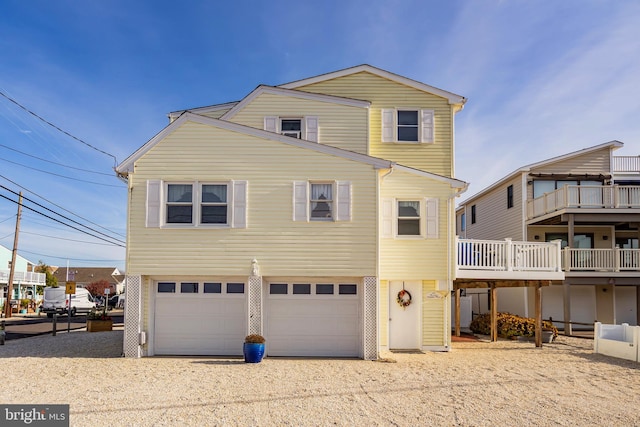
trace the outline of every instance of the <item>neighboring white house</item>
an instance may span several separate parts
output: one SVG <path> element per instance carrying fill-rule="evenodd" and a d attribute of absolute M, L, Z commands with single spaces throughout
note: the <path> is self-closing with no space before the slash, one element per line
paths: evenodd
<path fill-rule="evenodd" d="M 11 267 L 12 250 L 0 245 L 0 286 L 3 290 L 0 301 L 3 305 L 7 297 L 7 290 L 10 289 L 10 299 L 18 300 L 21 299 L 31 299 L 38 300 L 42 298 L 39 295 L 38 289 L 42 289 L 46 284 L 46 275 L 42 273 L 38 273 L 34 272 L 35 264 L 31 262 L 19 255 L 16 256 L 13 281 L 12 286 L 8 286 Z"/>
<path fill-rule="evenodd" d="M 543 290 L 543 317 L 558 320 L 557 327 L 564 328 L 562 321 L 575 322 L 572 328 L 593 328 L 593 322 L 638 324 L 640 313 L 640 250 L 638 244 L 640 236 L 640 156 L 613 156 L 614 151 L 624 146 L 621 142 L 612 141 L 521 167 L 463 202 L 457 209 L 457 233 L 461 238 L 480 239 L 509 239 L 536 242 L 562 241 L 562 268 L 566 279 Z M 533 297 L 530 289 L 500 289 L 497 309 L 530 317 L 533 311 Z M 473 312 L 488 312 L 488 297 L 486 292 L 468 289 L 466 294 L 473 297 Z"/>

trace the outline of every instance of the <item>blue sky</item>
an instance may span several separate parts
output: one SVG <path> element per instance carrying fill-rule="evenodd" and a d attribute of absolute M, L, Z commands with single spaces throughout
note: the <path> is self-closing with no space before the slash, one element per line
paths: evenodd
<path fill-rule="evenodd" d="M 616 139 L 626 144 L 617 154 L 640 156 L 640 1 L 553 0 L 500 0 L 401 1 L 397 0 L 253 1 L 91 1 L 5 0 L 0 3 L 0 91 L 84 142 L 80 142 L 48 126 L 0 96 L 0 186 L 0 195 L 14 199 L 20 190 L 32 201 L 90 227 L 111 242 L 126 239 L 126 186 L 114 177 L 113 168 L 165 126 L 170 111 L 239 100 L 259 84 L 275 85 L 365 63 L 468 97 L 465 109 L 456 116 L 456 177 L 471 183 L 468 196 L 523 165 Z M 87 235 L 26 209 L 22 218 L 19 251 L 28 260 L 62 266 L 124 266 L 124 248 Z M 12 248 L 16 204 L 0 198 L 0 245 Z M 37 209 L 66 223 L 75 224 L 41 208 Z"/>

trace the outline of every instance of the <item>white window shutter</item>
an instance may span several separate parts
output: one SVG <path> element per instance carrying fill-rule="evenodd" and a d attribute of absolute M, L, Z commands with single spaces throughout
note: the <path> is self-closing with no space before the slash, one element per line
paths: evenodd
<path fill-rule="evenodd" d="M 160 227 L 161 209 L 161 204 L 162 180 L 148 180 L 147 183 L 146 217 L 146 227 Z"/>
<path fill-rule="evenodd" d="M 247 181 L 233 181 L 232 221 L 231 228 L 247 228 Z"/>
<path fill-rule="evenodd" d="M 393 109 L 382 109 L 382 114 L 381 118 L 382 124 L 382 142 L 395 142 L 395 115 L 396 111 Z"/>
<path fill-rule="evenodd" d="M 439 209 L 438 208 L 439 204 L 439 200 L 436 198 L 427 198 L 425 203 L 426 207 L 426 238 L 438 238 L 438 227 L 439 223 L 438 218 Z"/>
<path fill-rule="evenodd" d="M 337 181 L 337 210 L 336 221 L 351 221 L 351 182 L 347 181 Z"/>
<path fill-rule="evenodd" d="M 278 117 L 276 116 L 265 116 L 264 119 L 264 130 L 275 133 L 279 132 L 278 131 Z"/>
<path fill-rule="evenodd" d="M 308 221 L 308 208 L 309 202 L 307 194 L 308 192 L 308 185 L 306 181 L 295 181 L 293 184 L 293 221 Z"/>
<path fill-rule="evenodd" d="M 318 129 L 318 116 L 305 116 L 305 135 L 304 139 L 313 142 L 318 142 L 318 138 L 319 134 Z"/>
<path fill-rule="evenodd" d="M 393 198 L 382 198 L 381 203 L 381 229 L 380 233 L 382 238 L 392 238 L 394 235 L 394 207 L 395 203 Z"/>
<path fill-rule="evenodd" d="M 434 110 L 421 110 L 421 143 L 434 143 Z"/>

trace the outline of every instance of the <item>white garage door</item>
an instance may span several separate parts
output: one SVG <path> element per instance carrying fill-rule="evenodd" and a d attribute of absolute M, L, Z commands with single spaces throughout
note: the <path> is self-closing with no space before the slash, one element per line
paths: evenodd
<path fill-rule="evenodd" d="M 200 282 L 190 281 L 159 281 L 155 283 L 154 341 L 153 346 L 156 355 L 242 355 L 242 348 L 246 331 L 246 284 L 238 281 L 204 281 Z"/>
<path fill-rule="evenodd" d="M 289 282 L 267 282 L 265 295 L 266 305 L 266 351 L 268 356 L 306 356 L 329 357 L 359 357 L 361 353 L 361 316 L 360 303 L 361 285 L 351 282 L 328 282 L 316 283 L 303 281 Z"/>

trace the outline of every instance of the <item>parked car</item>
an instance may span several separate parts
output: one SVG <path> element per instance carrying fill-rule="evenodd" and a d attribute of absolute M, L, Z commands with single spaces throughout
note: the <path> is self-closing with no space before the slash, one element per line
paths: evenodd
<path fill-rule="evenodd" d="M 44 300 L 42 306 L 42 310 L 50 319 L 54 313 L 64 314 L 69 311 L 69 300 L 68 296 L 65 292 L 65 287 L 44 287 Z M 70 311 L 72 316 L 79 312 L 83 312 L 87 313 L 96 308 L 95 301 L 89 292 L 83 288 L 77 288 L 76 293 L 71 295 L 71 307 Z"/>

